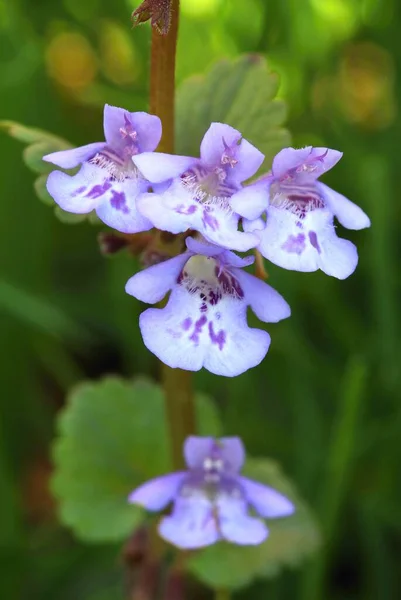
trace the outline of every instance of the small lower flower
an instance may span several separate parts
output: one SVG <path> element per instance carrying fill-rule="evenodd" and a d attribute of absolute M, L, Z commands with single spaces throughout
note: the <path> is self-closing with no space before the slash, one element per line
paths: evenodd
<path fill-rule="evenodd" d="M 337 237 L 333 221 L 335 215 L 343 226 L 352 229 L 361 229 L 370 226 L 369 218 L 357 205 L 319 181 L 318 177 L 331 168 L 340 160 L 342 154 L 332 149 L 307 147 L 303 149 L 287 148 L 278 153 L 274 159 L 271 172 L 254 184 L 246 188 L 247 194 L 242 197 L 243 191 L 233 200 L 233 208 L 244 217 L 244 230 L 258 234 L 260 239 L 258 249 L 264 257 L 281 267 L 305 272 L 320 269 L 327 274 L 344 280 L 356 269 L 358 257 L 355 245 L 349 241 Z M 257 218 L 265 213 L 265 220 Z"/>
<path fill-rule="evenodd" d="M 203 367 L 215 374 L 227 376 L 236 376 L 259 364 L 267 353 L 270 343 L 270 336 L 266 331 L 247 327 L 247 307 L 250 306 L 258 318 L 265 322 L 276 322 L 290 316 L 290 308 L 283 298 L 269 285 L 241 269 L 254 261 L 253 257 L 240 258 L 228 250 L 187 238 L 187 252 L 137 273 L 127 282 L 126 292 L 147 303 L 158 303 L 171 290 L 168 302 L 164 308 L 149 309 L 140 315 L 140 326 L 145 345 L 161 360 L 170 367 L 196 371 Z"/>
<path fill-rule="evenodd" d="M 161 138 L 161 123 L 159 117 L 142 112 L 131 113 L 120 108 L 106 105 L 104 109 L 104 126 L 105 142 L 94 143 L 78 148 L 48 154 L 42 159 L 67 170 L 81 165 L 79 172 L 72 176 L 59 171 L 54 171 L 48 176 L 47 189 L 56 202 L 63 210 L 74 213 L 83 214 L 96 210 L 98 217 L 109 226 L 124 233 L 135 233 L 152 229 L 152 224 L 137 211 L 136 202 L 138 194 L 146 192 L 150 185 L 140 173 L 132 161 L 132 157 L 142 152 L 155 150 Z"/>
<path fill-rule="evenodd" d="M 241 440 L 237 437 L 217 438 L 189 436 L 185 442 L 184 453 L 188 470 L 169 474 L 152 480 L 142 485 L 130 494 L 128 502 L 140 505 L 151 511 L 162 511 L 169 503 L 174 502 L 172 514 L 162 518 L 159 526 L 159 532 L 162 537 L 181 549 L 191 549 L 203 547 L 222 540 L 241 545 L 256 545 L 261 543 L 268 537 L 268 528 L 262 519 L 248 514 L 251 507 L 261 518 L 275 518 L 289 516 L 294 512 L 294 506 L 286 497 L 268 486 L 241 476 L 240 472 L 245 458 L 245 451 Z"/>

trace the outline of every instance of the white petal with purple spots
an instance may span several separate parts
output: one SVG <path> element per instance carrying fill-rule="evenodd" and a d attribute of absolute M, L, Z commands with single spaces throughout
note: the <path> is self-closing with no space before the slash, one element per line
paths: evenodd
<path fill-rule="evenodd" d="M 307 272 L 314 271 L 320 269 L 326 273 L 340 279 L 344 279 L 353 273 L 356 267 L 358 258 L 355 246 L 350 242 L 337 237 L 333 224 L 333 215 L 329 210 L 320 209 L 311 211 L 302 219 L 297 218 L 292 212 L 278 208 L 270 206 L 267 217 L 266 226 L 264 230 L 258 232 L 260 239 L 259 249 L 263 256 L 275 264 L 284 268 Z"/>

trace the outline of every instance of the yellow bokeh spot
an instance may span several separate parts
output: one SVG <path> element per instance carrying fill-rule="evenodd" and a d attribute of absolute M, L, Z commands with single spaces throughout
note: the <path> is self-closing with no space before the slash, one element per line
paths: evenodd
<path fill-rule="evenodd" d="M 348 0 L 310 0 L 310 3 L 316 14 L 332 28 L 343 36 L 347 37 L 349 35 L 353 32 L 357 19 L 357 14 Z"/>
<path fill-rule="evenodd" d="M 97 73 L 97 61 L 96 56 L 88 40 L 81 34 L 74 32 L 63 31 L 55 35 L 51 41 L 46 51 L 46 64 L 49 75 L 56 80 L 58 84 L 74 92 L 86 87 L 93 82 Z"/>
<path fill-rule="evenodd" d="M 127 29 L 122 27 L 116 22 L 109 20 L 104 20 L 100 23 L 99 32 L 99 44 L 102 69 L 105 75 L 109 80 L 118 85 L 126 85 L 132 83 L 137 79 L 140 69 L 140 63 L 133 44 L 133 37 Z"/>
<path fill-rule="evenodd" d="M 181 0 L 181 8 L 183 13 L 189 16 L 202 16 L 215 14 L 221 5 L 221 0 Z"/>

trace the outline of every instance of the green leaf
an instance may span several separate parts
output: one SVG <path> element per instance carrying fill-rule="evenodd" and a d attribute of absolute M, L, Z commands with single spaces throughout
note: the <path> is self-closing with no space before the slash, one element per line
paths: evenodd
<path fill-rule="evenodd" d="M 84 222 L 88 218 L 88 214 L 80 214 L 72 213 L 65 211 L 58 206 L 55 206 L 54 213 L 57 218 L 64 224 L 73 225 L 78 224 Z"/>
<path fill-rule="evenodd" d="M 48 173 L 54 169 L 54 165 L 43 161 L 43 157 L 47 154 L 61 150 L 66 149 L 65 145 L 63 148 L 53 140 L 45 140 L 43 141 L 37 142 L 26 147 L 23 152 L 23 158 L 25 163 L 32 171 L 40 173 Z"/>
<path fill-rule="evenodd" d="M 286 107 L 283 101 L 274 100 L 278 87 L 278 76 L 270 71 L 265 58 L 259 55 L 245 55 L 234 61 L 218 61 L 205 76 L 191 77 L 182 84 L 178 91 L 176 129 L 177 150 L 179 154 L 198 156 L 201 139 L 211 123 L 215 121 L 229 124 L 239 130 L 242 135 L 266 155 L 265 168 L 269 168 L 269 164 L 274 155 L 285 146 L 289 145 L 290 139 L 289 132 L 281 127 L 286 118 Z"/>
<path fill-rule="evenodd" d="M 63 149 L 67 147 L 72 147 L 65 140 L 46 131 L 40 129 L 28 127 L 17 122 L 2 120 L 4 121 L 0 121 L 0 129 L 2 129 L 12 137 L 28 144 L 32 144 L 37 142 L 52 141 L 56 148 Z"/>
<path fill-rule="evenodd" d="M 145 517 L 145 511 L 127 503 L 127 496 L 132 489 L 148 479 L 171 471 L 169 443 L 165 420 L 163 393 L 160 387 L 146 380 L 130 382 L 112 376 L 96 383 L 83 383 L 73 391 L 59 420 L 59 435 L 54 448 L 54 459 L 56 467 L 52 488 L 59 501 L 61 521 L 72 528 L 77 536 L 86 541 L 103 542 L 120 541 L 129 536 Z M 201 434 L 220 436 L 219 418 L 213 405 L 206 396 L 197 395 L 196 406 Z"/>
<path fill-rule="evenodd" d="M 41 201 L 50 206 L 54 206 L 54 214 L 60 221 L 66 224 L 76 224 L 81 223 L 87 220 L 91 223 L 95 224 L 99 222 L 94 211 L 89 214 L 78 214 L 66 212 L 56 205 L 46 188 L 47 175 L 55 168 L 52 164 L 43 161 L 43 156 L 50 153 L 71 148 L 71 144 L 65 140 L 41 129 L 31 128 L 15 122 L 9 121 L 0 121 L 0 128 L 7 132 L 10 136 L 28 144 L 23 152 L 23 158 L 26 165 L 33 171 L 42 174 L 34 181 L 34 188 L 37 195 Z M 73 173 L 76 171 L 69 169 L 67 173 Z"/>
<path fill-rule="evenodd" d="M 45 204 L 49 206 L 55 206 L 55 203 L 53 199 L 50 195 L 47 190 L 46 184 L 48 176 L 47 174 L 41 174 L 34 182 L 34 188 L 37 195 L 40 200 Z"/>
<path fill-rule="evenodd" d="M 189 560 L 188 567 L 191 572 L 205 584 L 215 589 L 224 588 L 236 589 L 247 585 L 254 579 L 260 577 L 269 578 L 275 576 L 283 566 L 297 566 L 301 561 L 318 548 L 320 540 L 319 533 L 315 522 L 305 505 L 299 498 L 293 486 L 283 474 L 277 464 L 265 458 L 247 460 L 245 475 L 262 483 L 269 485 L 283 493 L 293 501 L 296 507 L 296 511 L 292 516 L 282 519 L 269 520 L 268 524 L 270 535 L 262 545 L 243 547 L 222 542 L 209 547 L 197 553 Z"/>

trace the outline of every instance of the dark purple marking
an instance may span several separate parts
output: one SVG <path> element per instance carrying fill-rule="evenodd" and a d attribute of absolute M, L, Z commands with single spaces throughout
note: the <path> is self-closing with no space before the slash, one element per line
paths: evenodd
<path fill-rule="evenodd" d="M 217 278 L 223 289 L 223 293 L 230 294 L 234 292 L 236 296 L 240 298 L 244 298 L 244 293 L 239 283 L 235 277 L 229 272 L 218 267 L 215 267 L 215 274 Z"/>
<path fill-rule="evenodd" d="M 300 233 L 296 236 L 292 235 L 289 236 L 286 241 L 281 247 L 284 250 L 290 253 L 294 253 L 300 255 L 304 251 L 306 246 L 305 241 L 305 235 Z"/>
<path fill-rule="evenodd" d="M 205 228 L 209 227 L 212 231 L 215 231 L 219 229 L 219 223 L 217 219 L 213 216 L 212 215 L 209 209 L 205 208 L 203 211 L 202 222 Z"/>
<path fill-rule="evenodd" d="M 126 205 L 126 198 L 124 192 L 118 192 L 112 189 L 111 194 L 111 198 L 110 203 L 113 208 L 126 214 L 129 213 L 129 209 Z"/>
<path fill-rule="evenodd" d="M 76 196 L 80 195 L 87 189 L 86 186 L 82 186 L 77 189 L 71 194 L 72 197 L 76 197 Z"/>
<path fill-rule="evenodd" d="M 86 195 L 87 198 L 95 199 L 100 197 L 106 193 L 112 186 L 110 182 L 106 180 L 103 184 L 99 184 L 94 186 Z"/>
<path fill-rule="evenodd" d="M 308 234 L 311 245 L 316 249 L 319 254 L 321 254 L 321 249 L 318 241 L 316 232 L 310 230 Z"/>
<path fill-rule="evenodd" d="M 219 290 L 211 290 L 213 289 L 209 290 L 208 299 L 209 304 L 212 306 L 214 306 L 218 304 L 218 303 L 221 299 L 221 294 Z"/>
<path fill-rule="evenodd" d="M 184 330 L 184 331 L 188 331 L 192 324 L 192 319 L 189 317 L 187 317 L 181 324 L 181 325 Z"/>
<path fill-rule="evenodd" d="M 226 335 L 224 331 L 225 330 L 221 330 L 216 334 L 214 331 L 213 327 L 213 323 L 210 321 L 208 326 L 209 330 L 209 335 L 211 340 L 213 344 L 217 344 L 219 348 L 220 351 L 223 350 L 226 340 Z"/>
<path fill-rule="evenodd" d="M 197 210 L 197 206 L 195 205 L 190 205 L 190 206 L 186 208 L 185 205 L 181 204 L 182 205 L 178 205 L 175 209 L 175 212 L 185 215 L 190 215 L 194 214 Z"/>
<path fill-rule="evenodd" d="M 201 332 L 203 327 L 207 322 L 207 317 L 203 314 L 195 323 L 193 332 L 190 337 L 189 339 L 195 343 L 197 346 L 199 343 L 199 336 Z"/>

